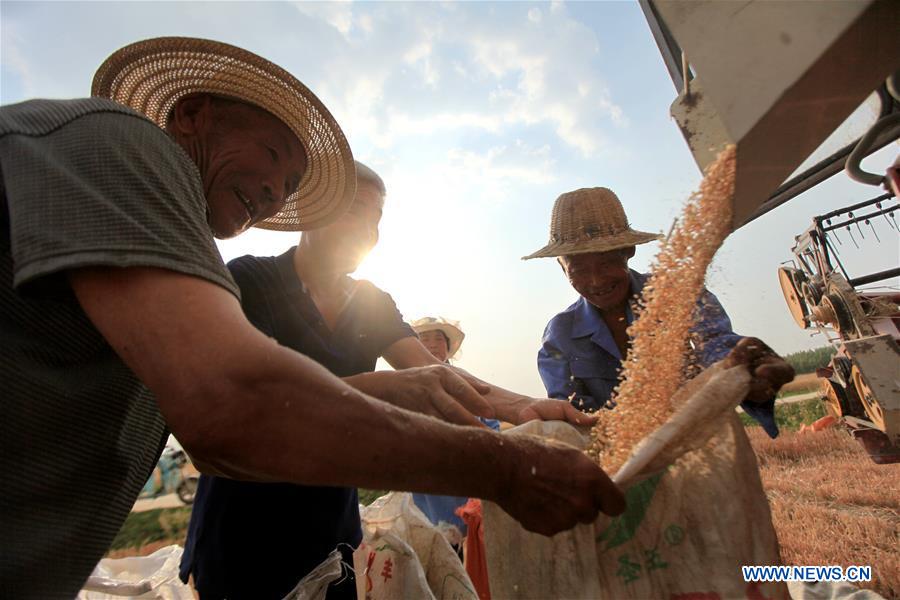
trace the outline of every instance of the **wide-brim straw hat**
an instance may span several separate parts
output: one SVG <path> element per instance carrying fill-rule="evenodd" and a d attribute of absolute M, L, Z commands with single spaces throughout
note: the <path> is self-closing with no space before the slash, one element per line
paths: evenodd
<path fill-rule="evenodd" d="M 135 42 L 116 51 L 97 69 L 92 86 L 92 95 L 107 98 L 142 113 L 163 128 L 177 100 L 191 93 L 207 93 L 244 101 L 264 109 L 282 121 L 294 132 L 307 153 L 308 164 L 297 191 L 289 197 L 279 213 L 256 224 L 259 228 L 284 231 L 302 231 L 327 225 L 345 213 L 354 199 L 356 183 L 354 162 L 350 148 L 340 127 L 322 102 L 304 85 L 284 69 L 248 51 L 224 43 L 196 38 L 164 37 Z"/>
<path fill-rule="evenodd" d="M 549 243 L 539 250 L 523 258 L 523 260 L 544 257 L 554 257 L 595 252 L 604 252 L 638 245 L 660 239 L 662 235 L 631 229 L 621 203 L 615 193 L 605 187 L 580 189 L 562 194 L 556 200 L 552 211 Z"/>
<path fill-rule="evenodd" d="M 428 331 L 438 330 L 443 332 L 447 337 L 449 341 L 448 352 L 448 358 L 452 358 L 458 351 L 465 337 L 464 333 L 461 329 L 458 322 L 448 320 L 442 317 L 423 317 L 412 322 L 411 325 L 413 329 L 418 335 Z"/>

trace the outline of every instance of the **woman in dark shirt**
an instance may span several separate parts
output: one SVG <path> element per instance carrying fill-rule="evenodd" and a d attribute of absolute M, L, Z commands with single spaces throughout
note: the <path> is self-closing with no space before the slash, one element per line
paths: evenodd
<path fill-rule="evenodd" d="M 376 243 L 386 190 L 379 175 L 358 162 L 356 199 L 347 213 L 331 225 L 304 233 L 296 247 L 277 257 L 243 256 L 228 265 L 242 292 L 242 307 L 250 323 L 283 345 L 309 356 L 358 389 L 382 398 L 379 387 L 390 383 L 373 369 L 381 356 L 395 369 L 433 368 L 442 363 L 433 357 L 403 320 L 391 297 L 369 282 L 349 277 Z M 181 566 L 181 578 L 186 581 L 191 574 L 201 599 L 282 599 L 336 547 L 348 564 L 352 564 L 352 552 L 362 538 L 356 488 L 318 487 L 278 483 L 253 483 L 203 475 L 199 484 Z M 475 415 L 521 422 L 534 418 L 565 418 L 577 423 L 583 417 L 566 403 L 535 400 L 492 386 L 482 405 L 461 406 L 447 394 L 424 390 L 434 398 L 431 415 L 483 427 Z M 353 573 L 328 589 L 328 598 L 356 598 Z M 328 456 L 309 456 L 310 460 L 327 462 Z"/>

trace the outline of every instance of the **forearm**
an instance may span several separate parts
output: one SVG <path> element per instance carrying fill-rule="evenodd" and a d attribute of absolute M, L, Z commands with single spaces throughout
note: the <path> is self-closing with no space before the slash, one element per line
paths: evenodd
<path fill-rule="evenodd" d="M 505 468 L 499 438 L 490 432 L 457 427 L 383 403 L 354 389 L 311 360 L 271 342 L 271 348 L 253 353 L 264 358 L 257 363 L 244 357 L 210 403 L 208 418 L 193 426 L 186 448 L 221 474 L 239 479 L 292 482 L 313 485 L 343 485 L 389 489 L 399 489 L 444 494 L 469 494 L 484 497 L 494 497 L 496 483 Z"/>

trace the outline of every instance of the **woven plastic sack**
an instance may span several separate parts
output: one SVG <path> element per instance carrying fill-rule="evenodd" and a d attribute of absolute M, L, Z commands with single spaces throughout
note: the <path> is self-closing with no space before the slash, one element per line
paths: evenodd
<path fill-rule="evenodd" d="M 477 594 L 459 558 L 442 534 L 415 505 L 410 494 L 394 492 L 383 496 L 361 511 L 364 540 L 354 553 L 354 564 L 358 598 L 369 600 L 398 600 L 403 599 L 420 600 L 477 600 Z"/>
<path fill-rule="evenodd" d="M 189 586 L 182 583 L 178 577 L 179 566 L 183 550 L 180 546 L 172 545 L 160 549 L 148 556 L 113 559 L 101 559 L 82 589 L 77 596 L 78 600 L 120 600 L 124 598 L 138 598 L 144 600 L 193 600 L 194 596 Z"/>
<path fill-rule="evenodd" d="M 329 584 L 343 577 L 342 556 L 338 550 L 333 550 L 323 562 L 301 579 L 295 587 L 283 600 L 324 600 L 327 594 Z"/>
<path fill-rule="evenodd" d="M 603 516 L 592 526 L 584 524 L 550 538 L 526 532 L 496 505 L 485 503 L 485 540 L 492 596 L 499 598 L 661 598 L 673 600 L 695 600 L 788 598 L 784 584 L 743 582 L 742 565 L 780 565 L 778 544 L 753 450 L 734 409 L 747 392 L 750 377 L 743 366 L 725 370 L 715 366 L 688 384 L 671 401 L 678 411 L 659 429 L 640 442 L 614 478 L 626 491 L 627 512 L 615 518 Z M 582 449 L 587 446 L 587 436 L 561 422 L 532 422 L 512 430 L 562 441 Z"/>

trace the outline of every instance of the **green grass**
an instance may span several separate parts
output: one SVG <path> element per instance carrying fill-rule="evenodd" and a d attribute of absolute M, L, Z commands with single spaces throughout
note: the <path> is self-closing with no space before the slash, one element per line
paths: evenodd
<path fill-rule="evenodd" d="M 373 502 L 377 498 L 387 493 L 386 491 L 378 490 L 372 490 L 358 489 L 359 497 L 359 502 L 365 506 L 367 506 Z"/>
<path fill-rule="evenodd" d="M 129 548 L 138 548 L 147 544 L 164 540 L 175 540 L 182 544 L 186 536 L 188 524 L 190 519 L 190 507 L 180 507 L 165 509 L 156 509 L 140 512 L 131 513 L 128 517 L 111 545 L 110 550 L 117 550 Z"/>
<path fill-rule="evenodd" d="M 176 543 L 183 544 L 186 536 L 192 508 L 186 506 L 166 509 L 156 509 L 140 512 L 135 512 L 130 514 L 112 543 L 109 551 L 137 548 L 160 541 L 169 541 Z M 359 489 L 359 499 L 362 504 L 367 505 L 387 492 L 379 490 L 367 490 Z"/>
<path fill-rule="evenodd" d="M 775 405 L 775 421 L 779 428 L 785 430 L 797 430 L 803 425 L 810 424 L 827 414 L 824 404 L 818 397 L 807 400 L 793 403 Z M 743 412 L 738 415 L 745 426 L 760 426 L 753 418 Z"/>
<path fill-rule="evenodd" d="M 778 393 L 776 397 L 779 399 L 789 398 L 793 396 L 803 395 L 811 393 L 816 390 L 793 390 L 791 391 L 783 391 Z"/>

